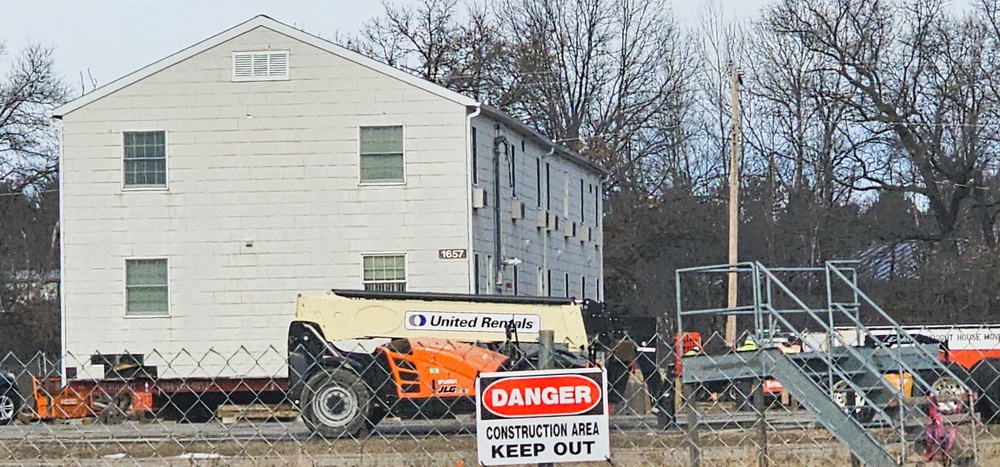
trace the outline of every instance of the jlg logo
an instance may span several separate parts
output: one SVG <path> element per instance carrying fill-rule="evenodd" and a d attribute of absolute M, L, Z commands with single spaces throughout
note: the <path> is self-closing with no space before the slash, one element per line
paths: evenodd
<path fill-rule="evenodd" d="M 489 385 L 481 396 L 484 407 L 496 415 L 509 418 L 535 416 L 573 415 L 588 412 L 601 402 L 601 388 L 593 379 L 577 375 L 559 375 L 557 376 L 517 377 L 501 379 Z"/>
<path fill-rule="evenodd" d="M 441 394 L 456 394 L 457 392 L 457 386 L 442 386 L 438 388 L 438 393 Z"/>

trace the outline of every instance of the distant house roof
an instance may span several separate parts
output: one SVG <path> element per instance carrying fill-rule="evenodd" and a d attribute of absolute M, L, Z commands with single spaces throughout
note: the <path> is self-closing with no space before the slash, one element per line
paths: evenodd
<path fill-rule="evenodd" d="M 919 245 L 914 241 L 899 242 L 876 245 L 864 250 L 858 255 L 861 268 L 876 279 L 887 280 L 894 278 L 900 278 L 913 279 L 918 278 L 918 263 Z"/>
<path fill-rule="evenodd" d="M 259 15 L 247 21 L 195 44 L 103 86 L 58 107 L 53 110 L 53 118 L 59 118 L 178 63 L 259 27 L 264 27 L 305 43 L 423 90 L 466 107 L 481 108 L 484 113 L 518 129 L 536 139 L 541 144 L 553 147 L 556 152 L 579 164 L 603 174 L 607 173 L 603 168 L 573 151 L 555 143 L 545 136 L 516 119 L 497 110 L 468 97 L 357 53 L 320 37 L 305 32 L 264 15 Z"/>
<path fill-rule="evenodd" d="M 11 279 L 17 283 L 42 282 L 59 282 L 60 278 L 60 270 L 52 270 L 47 273 L 31 270 L 16 270 L 11 275 Z"/>

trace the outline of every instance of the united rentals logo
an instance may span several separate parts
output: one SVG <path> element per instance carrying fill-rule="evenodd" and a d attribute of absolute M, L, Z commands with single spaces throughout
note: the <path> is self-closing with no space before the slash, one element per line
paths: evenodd
<path fill-rule="evenodd" d="M 539 315 L 529 314 L 471 313 L 422 311 L 411 311 L 404 312 L 404 325 L 406 329 L 413 330 L 443 331 L 456 332 L 479 332 L 504 333 L 511 325 L 519 332 L 537 333 L 541 326 L 541 319 Z"/>
<path fill-rule="evenodd" d="M 415 313 L 408 316 L 407 321 L 408 326 L 406 327 L 409 329 L 417 329 L 422 327 L 426 325 L 428 320 L 425 315 Z"/>

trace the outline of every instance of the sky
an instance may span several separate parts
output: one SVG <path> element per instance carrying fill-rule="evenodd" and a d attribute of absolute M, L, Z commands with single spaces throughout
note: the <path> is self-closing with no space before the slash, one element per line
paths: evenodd
<path fill-rule="evenodd" d="M 0 58 L 0 73 L 5 73 L 10 59 L 29 42 L 54 47 L 55 68 L 78 94 L 84 81 L 90 90 L 91 79 L 101 86 L 258 15 L 265 14 L 277 20 L 331 40 L 337 32 L 355 32 L 368 19 L 383 11 L 380 0 L 284 0 L 280 2 L 260 0 L 176 0 L 151 2 L 130 0 L 15 0 L 6 5 L 0 20 L 0 40 L 6 43 L 7 58 Z M 769 0 L 669 0 L 680 25 L 693 25 L 708 1 L 718 1 L 727 17 L 743 18 L 754 16 Z M 416 0 L 392 0 L 397 5 L 414 4 Z"/>

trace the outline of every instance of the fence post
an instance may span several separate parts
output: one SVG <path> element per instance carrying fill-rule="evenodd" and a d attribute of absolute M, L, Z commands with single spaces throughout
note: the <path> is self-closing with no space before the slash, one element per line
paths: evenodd
<path fill-rule="evenodd" d="M 554 366 L 553 361 L 554 331 L 550 330 L 541 330 L 539 333 L 539 360 L 538 369 L 550 369 Z M 553 463 L 539 463 L 538 467 L 553 467 Z"/>
<path fill-rule="evenodd" d="M 690 465 L 692 467 L 700 467 L 700 458 L 701 450 L 699 432 L 699 417 L 692 401 L 694 394 L 694 389 L 684 385 L 683 392 L 683 404 L 686 408 Z"/>
<path fill-rule="evenodd" d="M 539 353 L 539 362 L 538 369 L 552 369 L 552 362 L 554 339 L 554 331 L 550 330 L 543 330 L 539 332 L 539 342 L 540 346 Z"/>
<path fill-rule="evenodd" d="M 753 391 L 754 407 L 758 415 L 757 421 L 759 438 L 758 457 L 758 467 L 767 467 L 769 464 L 768 449 L 768 442 L 766 416 L 766 406 L 764 398 L 763 384 L 764 380 L 758 380 Z"/>

